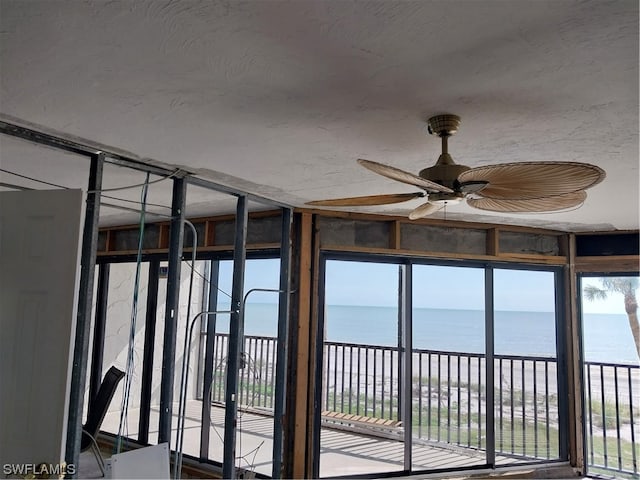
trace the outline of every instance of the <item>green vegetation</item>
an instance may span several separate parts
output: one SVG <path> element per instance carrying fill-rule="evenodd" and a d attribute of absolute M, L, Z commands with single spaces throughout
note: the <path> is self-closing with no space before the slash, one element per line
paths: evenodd
<path fill-rule="evenodd" d="M 605 400 L 604 404 L 600 401 L 591 400 L 591 413 L 593 425 L 602 428 L 606 426 L 607 430 L 616 428 L 617 421 L 616 418 L 616 404 L 612 401 Z M 618 408 L 620 425 L 623 426 L 631 423 L 631 410 L 630 405 L 619 403 Z M 640 408 L 634 406 L 633 413 L 634 420 L 640 418 Z M 585 414 L 587 417 L 589 414 L 588 405 Z"/>
<path fill-rule="evenodd" d="M 365 398 L 362 393 L 359 397 L 357 392 L 352 392 L 347 389 L 342 394 L 335 394 L 333 391 L 329 392 L 328 399 L 326 405 L 327 409 L 340 413 L 344 413 L 378 418 L 382 418 L 394 420 L 398 420 L 397 403 L 397 397 L 390 400 L 386 394 L 384 402 L 380 398 L 369 396 Z"/>
<path fill-rule="evenodd" d="M 589 473 L 602 473 L 606 475 L 611 475 L 611 469 L 616 470 L 620 468 L 620 461 L 624 470 L 631 470 L 633 467 L 633 447 L 631 443 L 623 440 L 620 443 L 620 454 L 618 451 L 618 442 L 617 438 L 607 438 L 606 444 L 607 450 L 607 454 L 606 463 L 609 469 L 594 467 L 589 467 Z M 603 437 L 597 437 L 593 436 L 593 448 L 590 443 L 588 446 L 588 463 L 604 467 L 605 463 L 605 442 Z M 616 472 L 616 478 L 639 479 L 640 475 L 626 474 L 622 472 Z M 636 459 L 640 461 L 640 448 L 636 448 Z"/>
<path fill-rule="evenodd" d="M 486 448 L 486 415 L 483 398 L 479 397 L 477 385 L 460 384 L 460 399 L 457 398 L 458 385 L 438 389 L 437 379 L 432 378 L 429 396 L 424 399 L 425 391 L 421 390 L 418 378 L 414 378 L 414 397 L 423 394 L 422 403 L 413 402 L 412 427 L 414 437 L 425 440 L 446 442 L 458 445 L 481 449 Z M 495 393 L 496 407 L 495 418 L 496 452 L 545 459 L 559 458 L 559 432 L 557 424 L 557 393 L 548 396 L 531 394 L 516 390 L 507 394 L 503 391 L 502 403 L 497 389 Z M 378 397 L 375 403 L 377 412 L 373 412 L 374 399 L 370 396 L 365 400 L 363 396 L 347 390 L 342 395 L 329 391 L 328 408 L 337 412 L 382 417 L 382 408 L 384 404 L 384 418 L 397 419 L 397 398 L 382 402 Z M 615 470 L 621 465 L 624 470 L 633 470 L 632 443 L 621 438 L 619 455 L 617 438 L 607 438 L 607 465 Z M 633 412 L 627 404 L 619 404 L 618 408 L 621 428 L 625 426 L 629 428 L 631 413 L 635 419 L 640 419 L 640 408 L 634 407 Z M 593 465 L 604 465 L 604 437 L 593 436 Z M 605 401 L 604 412 L 608 431 L 615 435 L 615 402 Z M 594 426 L 602 428 L 603 406 L 601 402 L 592 402 L 591 410 Z M 428 390 L 429 378 L 421 378 L 422 389 Z M 548 403 L 550 424 L 546 425 L 547 414 L 546 409 Z M 640 460 L 640 452 L 636 450 L 636 459 Z M 525 412 L 524 419 L 522 415 L 523 407 Z M 513 404 L 513 417 L 511 410 Z"/>

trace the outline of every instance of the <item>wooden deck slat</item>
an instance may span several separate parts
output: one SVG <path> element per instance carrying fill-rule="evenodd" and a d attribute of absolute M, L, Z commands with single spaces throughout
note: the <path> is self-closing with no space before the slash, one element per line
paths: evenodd
<path fill-rule="evenodd" d="M 337 421 L 349 423 L 356 425 L 363 425 L 371 427 L 388 429 L 392 430 L 402 426 L 402 422 L 394 420 L 382 418 L 370 417 L 360 415 L 331 411 L 322 411 L 321 415 L 324 420 L 333 421 Z"/>

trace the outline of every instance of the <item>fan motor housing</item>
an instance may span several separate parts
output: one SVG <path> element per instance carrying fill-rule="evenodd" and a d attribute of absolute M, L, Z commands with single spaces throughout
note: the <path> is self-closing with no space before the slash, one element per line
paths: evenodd
<path fill-rule="evenodd" d="M 451 157 L 448 153 L 443 153 L 439 158 L 435 165 L 424 169 L 419 172 L 419 176 L 426 179 L 455 190 L 457 190 L 456 186 L 457 178 L 464 172 L 470 169 L 470 167 L 454 163 Z"/>

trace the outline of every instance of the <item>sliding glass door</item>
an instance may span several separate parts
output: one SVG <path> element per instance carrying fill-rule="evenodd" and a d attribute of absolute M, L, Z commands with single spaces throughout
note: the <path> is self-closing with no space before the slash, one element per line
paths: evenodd
<path fill-rule="evenodd" d="M 556 297 L 555 274 L 551 271 L 540 271 L 495 269 L 494 277 L 494 400 L 496 464 L 501 465 L 538 459 L 551 460 L 561 458 L 560 441 L 562 431 L 559 392 L 556 314 Z"/>
<path fill-rule="evenodd" d="M 413 362 L 412 383 L 412 470 L 424 470 L 465 467 L 486 464 L 486 433 L 485 328 L 484 269 L 446 266 L 415 265 L 413 269 L 412 316 Z"/>
<path fill-rule="evenodd" d="M 566 381 L 561 352 L 563 348 L 560 289 L 558 270 L 551 268 L 509 269 L 497 265 L 409 263 L 386 257 L 387 263 L 373 262 L 371 256 L 344 259 L 338 255 L 324 259 L 321 281 L 322 373 L 322 388 L 318 397 L 321 419 L 318 434 L 319 476 L 327 476 L 430 471 L 566 460 Z"/>
<path fill-rule="evenodd" d="M 333 260 L 328 260 L 325 267 L 323 367 L 322 373 L 323 383 L 321 404 L 322 426 L 320 434 L 319 473 L 321 477 L 373 473 L 384 473 L 404 470 L 404 451 L 398 417 L 400 396 L 398 341 L 398 278 L 399 266 L 394 264 Z"/>

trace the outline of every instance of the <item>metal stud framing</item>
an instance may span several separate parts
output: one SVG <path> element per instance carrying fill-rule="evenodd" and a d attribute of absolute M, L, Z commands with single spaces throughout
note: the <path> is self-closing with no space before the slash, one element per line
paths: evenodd
<path fill-rule="evenodd" d="M 280 259 L 280 292 L 278 316 L 278 328 L 275 395 L 274 416 L 273 459 L 272 478 L 281 478 L 285 476 L 283 470 L 283 455 L 284 445 L 283 440 L 285 423 L 286 389 L 287 354 L 291 281 L 290 274 L 292 255 L 291 235 L 292 221 L 292 209 L 282 209 L 282 225 Z"/>
<path fill-rule="evenodd" d="M 90 157 L 100 154 L 104 156 L 105 160 L 109 163 L 161 176 L 170 176 L 177 172 L 169 168 L 150 164 L 133 157 L 125 155 L 102 145 L 92 144 L 88 141 L 71 140 L 43 132 L 27 127 L 0 120 L 0 133 L 24 139 L 32 142 L 73 153 Z M 255 194 L 249 194 L 225 185 L 218 184 L 212 181 L 191 176 L 188 171 L 184 173 L 187 183 L 236 196 L 244 196 L 251 200 L 272 206 L 289 208 L 289 205 Z"/>
<path fill-rule="evenodd" d="M 67 437 L 65 460 L 67 464 L 78 465 L 81 439 L 82 435 L 82 416 L 88 354 L 89 338 L 93 301 L 93 290 L 98 234 L 98 223 L 100 204 L 100 194 L 104 162 L 104 154 L 92 155 L 91 160 L 86 205 L 85 219 L 82 244 L 79 293 L 76 332 L 72 366 Z M 70 474 L 73 479 L 78 473 Z"/>
<path fill-rule="evenodd" d="M 186 181 L 182 178 L 175 178 L 173 183 L 172 220 L 171 219 L 167 288 L 162 366 L 158 443 L 171 442 L 173 391 L 175 371 L 175 363 L 176 341 L 179 301 L 181 261 L 184 233 L 184 223 L 185 215 L 184 211 L 186 196 Z"/>
<path fill-rule="evenodd" d="M 80 444 L 83 396 L 86 373 L 95 263 L 96 259 L 100 198 L 103 164 L 107 163 L 167 177 L 174 177 L 172 204 L 172 219 L 170 243 L 161 388 L 161 401 L 158 442 L 170 442 L 175 358 L 175 343 L 181 257 L 182 253 L 184 212 L 187 183 L 238 197 L 236 236 L 234 255 L 234 279 L 233 296 L 240 311 L 243 291 L 248 213 L 247 200 L 283 208 L 283 231 L 281 279 L 281 289 L 286 276 L 287 280 L 287 292 L 281 299 L 279 318 L 279 336 L 287 328 L 289 293 L 289 276 L 291 244 L 290 238 L 291 214 L 290 206 L 274 200 L 245 192 L 204 179 L 191 176 L 188 172 L 177 172 L 167 167 L 153 165 L 109 148 L 86 140 L 64 138 L 26 126 L 0 120 L 0 133 L 91 158 L 91 167 L 87 203 L 82 252 L 78 318 L 73 363 L 66 455 L 67 464 L 77 464 Z M 230 473 L 225 477 L 234 478 L 235 426 L 237 407 L 235 400 L 239 360 L 242 349 L 242 311 L 232 317 L 231 335 L 235 335 L 235 358 L 230 360 L 229 377 L 232 389 L 228 385 L 227 411 L 225 421 L 225 440 L 232 437 L 234 441 L 225 441 L 225 459 L 223 471 Z M 276 409 L 280 409 L 279 416 L 283 419 L 285 399 L 284 379 L 286 371 L 285 341 L 280 340 L 282 353 L 278 360 L 278 399 Z M 100 383 L 101 362 L 94 359 L 91 378 L 93 392 Z M 147 440 L 148 420 L 141 418 L 139 428 L 140 439 Z M 282 422 L 278 422 L 274 429 L 276 444 L 282 445 Z M 145 367 L 150 368 L 150 352 L 145 349 Z M 97 331 L 95 341 L 104 341 L 104 333 Z M 157 268 L 151 268 L 150 275 L 157 279 Z M 142 393 L 143 406 L 149 404 Z M 109 266 L 105 263 L 105 276 Z M 279 460 L 275 468 L 280 470 Z M 154 300 L 150 294 L 148 302 Z"/>
<path fill-rule="evenodd" d="M 89 407 L 97 394 L 102 376 L 102 371 L 104 347 L 104 339 L 106 323 L 106 316 L 108 304 L 108 289 L 110 269 L 110 264 L 101 264 L 99 267 L 97 292 L 96 301 L 96 309 L 94 326 L 92 356 L 91 365 Z"/>
<path fill-rule="evenodd" d="M 156 317 L 158 294 L 160 263 L 159 259 L 154 259 L 149 264 L 146 315 L 142 373 L 141 378 L 142 385 L 141 390 L 140 415 L 138 429 L 138 439 L 140 443 L 144 444 L 148 443 L 150 415 L 150 407 L 152 392 L 152 380 L 154 349 L 156 326 Z"/>
<path fill-rule="evenodd" d="M 202 424 L 207 426 L 201 429 L 200 452 L 200 458 L 204 461 L 208 459 L 209 455 L 209 448 L 211 412 L 211 387 L 213 379 L 214 364 L 214 345 L 217 319 L 216 315 L 206 316 L 206 338 L 205 349 L 204 372 L 202 410 L 201 409 L 202 420 Z M 209 275 L 208 311 L 217 311 L 218 307 L 218 293 L 217 288 L 219 272 L 219 260 L 212 260 Z"/>
<path fill-rule="evenodd" d="M 246 240 L 248 220 L 247 198 L 242 196 L 238 198 L 235 231 L 233 274 L 231 301 L 231 309 L 235 311 L 230 317 L 227 372 L 225 395 L 225 419 L 223 465 L 223 478 L 231 479 L 236 478 L 235 458 L 236 446 L 237 406 L 237 393 L 239 370 L 244 340 L 244 315 L 242 303 L 244 288 L 244 275 L 246 255 Z"/>

